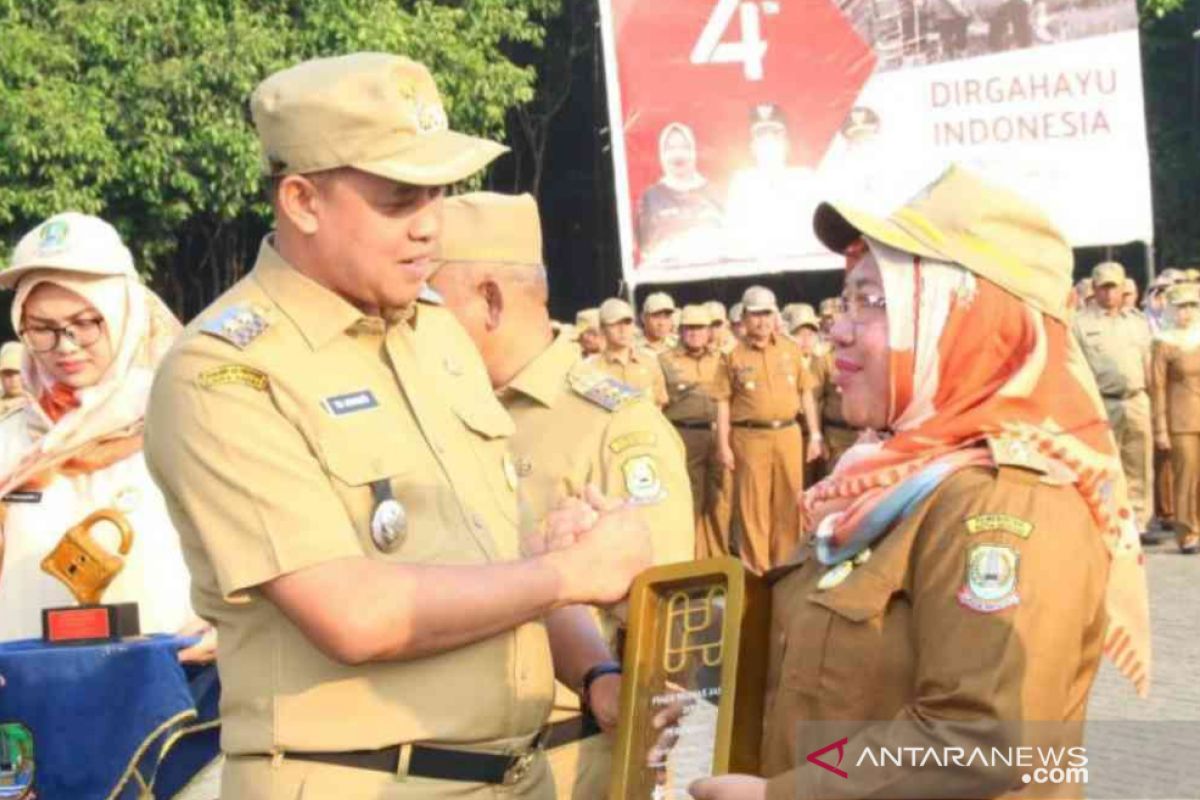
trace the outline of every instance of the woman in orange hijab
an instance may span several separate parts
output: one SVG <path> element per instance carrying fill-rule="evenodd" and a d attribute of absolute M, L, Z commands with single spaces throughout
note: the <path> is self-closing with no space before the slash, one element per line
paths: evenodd
<path fill-rule="evenodd" d="M 883 796 L 897 798 L 1034 796 L 1083 797 L 1068 775 L 1046 774 L 1045 786 L 1027 787 L 1041 773 L 991 757 L 992 750 L 1051 744 L 1068 760 L 1078 755 L 1089 694 L 1104 650 L 1143 694 L 1149 682 L 1149 642 L 1144 575 L 1116 452 L 1096 387 L 1065 324 L 1072 262 L 1071 249 L 1043 215 L 1019 198 L 954 167 L 909 204 L 884 220 L 830 204 L 819 207 L 814 225 L 824 244 L 846 257 L 845 314 L 831 332 L 846 421 L 868 432 L 803 499 L 814 536 L 792 563 L 774 576 L 767 705 L 760 777 L 726 776 L 693 784 L 692 796 L 708 799 Z M 902 745 L 917 762 L 887 760 Z M 947 747 L 965 758 L 946 764 Z"/>

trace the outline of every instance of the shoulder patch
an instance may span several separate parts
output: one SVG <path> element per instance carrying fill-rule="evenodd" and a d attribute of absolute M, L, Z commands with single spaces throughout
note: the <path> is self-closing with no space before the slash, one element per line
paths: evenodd
<path fill-rule="evenodd" d="M 966 520 L 966 528 L 968 533 L 973 535 L 980 533 L 998 531 L 1012 534 L 1023 539 L 1028 539 L 1034 529 L 1034 525 L 1026 520 L 1007 514 L 983 514 L 970 517 Z"/>
<path fill-rule="evenodd" d="M 228 342 L 239 349 L 244 349 L 271 326 L 267 310 L 255 305 L 236 305 L 225 310 L 219 315 L 203 324 L 199 329 L 203 332 Z"/>
<path fill-rule="evenodd" d="M 1040 453 L 1027 441 L 1012 438 L 988 437 L 987 443 L 994 462 L 998 466 L 1009 466 L 1027 469 L 1042 474 L 1048 473 L 1050 468 L 1047 459 Z"/>
<path fill-rule="evenodd" d="M 964 582 L 957 595 L 957 602 L 965 608 L 981 613 L 995 613 L 1020 604 L 1020 597 L 1017 590 L 1018 582 L 1019 553 L 1013 548 L 1000 545 L 981 544 L 971 547 L 966 556 Z"/>
<path fill-rule="evenodd" d="M 609 444 L 609 448 L 615 455 L 634 447 L 641 446 L 653 446 L 657 441 L 657 437 L 652 431 L 636 431 L 630 433 L 624 434 L 613 439 Z"/>
<path fill-rule="evenodd" d="M 247 366 L 236 364 L 226 364 L 200 372 L 196 380 L 200 386 L 206 389 L 229 384 L 239 384 L 247 386 L 257 391 L 266 391 L 269 384 L 268 376 L 259 370 Z"/>
<path fill-rule="evenodd" d="M 571 389 L 584 398 L 611 412 L 616 410 L 626 404 L 643 396 L 643 392 L 597 370 L 592 368 L 582 369 L 575 368 L 569 373 L 568 378 Z"/>

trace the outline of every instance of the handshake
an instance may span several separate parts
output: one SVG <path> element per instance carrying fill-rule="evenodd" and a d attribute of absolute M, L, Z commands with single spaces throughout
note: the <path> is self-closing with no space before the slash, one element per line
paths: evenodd
<path fill-rule="evenodd" d="M 649 531 L 636 506 L 624 501 L 605 496 L 596 487 L 588 485 L 580 496 L 566 499 L 548 514 L 535 530 L 523 537 L 522 547 L 525 557 L 539 559 L 557 574 L 560 600 L 569 604 L 612 605 L 624 599 L 634 578 L 651 565 L 653 555 Z"/>

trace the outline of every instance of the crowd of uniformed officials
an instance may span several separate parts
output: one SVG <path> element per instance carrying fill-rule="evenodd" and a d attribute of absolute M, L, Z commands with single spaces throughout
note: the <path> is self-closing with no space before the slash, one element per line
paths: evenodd
<path fill-rule="evenodd" d="M 502 152 L 501 146 L 450 131 L 432 78 L 423 66 L 396 56 L 362 54 L 306 62 L 265 79 L 250 98 L 276 219 L 252 270 L 185 329 L 168 354 L 158 358 L 145 412 L 144 459 L 168 509 L 191 576 L 191 606 L 219 633 L 224 798 L 509 796 L 605 797 L 617 710 L 624 620 L 615 608 L 634 576 L 649 565 L 734 554 L 757 574 L 788 562 L 804 535 L 799 493 L 827 473 L 859 435 L 844 419 L 828 333 L 844 309 L 841 298 L 781 305 L 771 290 L 756 285 L 728 310 L 717 300 L 678 307 L 664 291 L 647 295 L 639 312 L 619 296 L 578 313 L 572 326 L 551 320 L 538 211 L 533 199 L 481 192 L 445 197 L 444 188 L 470 177 Z M 1074 289 L 1073 329 L 1104 398 L 1141 532 L 1173 529 L 1183 553 L 1200 549 L 1200 272 L 1168 270 L 1151 284 L 1143 309 L 1121 265 L 1106 261 Z M 47 404 L 20 386 L 34 356 L 12 342 L 0 352 L 4 418 Z M 49 324 L 55 353 L 83 347 L 78 319 Z M 13 267 L 74 269 L 66 262 L 38 261 L 36 252 Z"/>

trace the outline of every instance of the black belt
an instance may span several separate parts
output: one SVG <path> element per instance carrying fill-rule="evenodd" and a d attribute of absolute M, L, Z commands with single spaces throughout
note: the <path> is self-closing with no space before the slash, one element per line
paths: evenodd
<path fill-rule="evenodd" d="M 541 746 L 547 750 L 566 745 L 601 733 L 601 728 L 590 713 L 582 713 L 566 719 L 547 725 L 543 732 L 540 741 Z"/>
<path fill-rule="evenodd" d="M 854 431 L 857 430 L 842 422 L 836 422 L 826 419 L 822 421 L 822 426 L 848 431 Z"/>
<path fill-rule="evenodd" d="M 786 428 L 797 424 L 795 419 L 784 420 L 764 421 L 750 420 L 736 421 L 731 423 L 732 427 L 757 429 L 764 429 L 777 430 Z"/>
<path fill-rule="evenodd" d="M 413 776 L 463 782 L 510 785 L 518 783 L 527 772 L 542 743 L 542 733 L 528 752 L 522 755 L 507 755 L 450 749 L 420 745 L 398 745 L 380 749 L 336 752 L 288 752 L 283 754 L 284 759 L 315 762 L 345 767 L 382 772 L 404 776 Z"/>
<path fill-rule="evenodd" d="M 1144 393 L 1146 389 L 1139 389 L 1131 392 L 1116 394 L 1102 394 L 1103 399 L 1118 400 L 1130 399 Z"/>
<path fill-rule="evenodd" d="M 673 425 L 678 428 L 692 430 L 713 430 L 713 423 L 701 421 L 672 421 Z"/>

